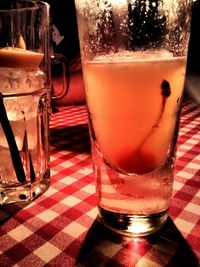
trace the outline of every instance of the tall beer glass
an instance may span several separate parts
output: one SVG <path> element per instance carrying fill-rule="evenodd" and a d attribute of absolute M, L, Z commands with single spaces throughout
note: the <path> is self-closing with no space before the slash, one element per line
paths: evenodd
<path fill-rule="evenodd" d="M 152 1 L 134 0 L 76 0 L 76 4 L 81 51 L 87 102 L 95 179 L 98 201 L 99 215 L 105 225 L 115 231 L 127 235 L 139 236 L 153 233 L 163 226 L 167 218 L 172 190 L 177 139 L 184 84 L 190 28 L 190 13 L 191 5 L 190 1 L 176 0 L 156 0 Z"/>

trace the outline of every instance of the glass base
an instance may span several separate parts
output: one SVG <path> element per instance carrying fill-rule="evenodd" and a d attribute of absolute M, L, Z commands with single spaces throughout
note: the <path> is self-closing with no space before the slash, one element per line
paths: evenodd
<path fill-rule="evenodd" d="M 1 188 L 0 189 L 0 205 L 15 203 L 24 202 L 29 202 L 45 192 L 48 188 L 50 184 L 50 172 L 48 169 L 47 171 L 39 181 L 35 181 L 34 183 L 26 183 L 21 185 L 13 186 L 8 186 Z"/>
<path fill-rule="evenodd" d="M 141 236 L 145 236 L 153 233 L 157 231 L 163 227 L 168 217 L 168 211 L 169 210 L 158 213 L 149 215 L 137 215 L 118 213 L 108 211 L 99 207 L 99 217 L 104 225 L 108 228 L 117 233 L 122 235 L 138 237 Z"/>

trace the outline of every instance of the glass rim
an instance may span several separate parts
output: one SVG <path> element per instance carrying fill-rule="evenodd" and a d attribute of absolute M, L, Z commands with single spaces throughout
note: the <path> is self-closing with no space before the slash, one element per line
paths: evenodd
<path fill-rule="evenodd" d="M 10 8 L 0 9 L 0 14 L 7 13 L 18 13 L 23 12 L 32 11 L 44 8 L 44 7 L 48 7 L 49 5 L 48 3 L 40 0 L 36 1 L 30 0 L 21 0 L 16 3 L 21 3 L 30 4 L 30 6 L 23 6 L 25 7 L 21 6 L 12 7 Z"/>

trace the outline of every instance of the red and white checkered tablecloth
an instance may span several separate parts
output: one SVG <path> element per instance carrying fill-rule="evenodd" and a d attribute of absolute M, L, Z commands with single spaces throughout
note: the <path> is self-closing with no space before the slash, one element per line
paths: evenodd
<path fill-rule="evenodd" d="M 165 227 L 158 233 L 145 238 L 130 238 L 117 236 L 108 231 L 96 220 L 97 210 L 96 206 L 95 187 L 92 171 L 86 109 L 85 106 L 74 106 L 62 107 L 58 113 L 52 115 L 51 122 L 51 186 L 47 192 L 28 205 L 16 205 L 4 206 L 0 208 L 0 266 L 59 266 L 96 267 L 100 266 L 115 267 L 172 267 L 190 267 L 197 266 L 200 258 L 200 126 L 200 107 L 194 101 L 188 100 L 184 102 L 182 116 L 177 157 L 176 174 L 174 185 L 173 196 L 170 211 L 170 216 Z"/>

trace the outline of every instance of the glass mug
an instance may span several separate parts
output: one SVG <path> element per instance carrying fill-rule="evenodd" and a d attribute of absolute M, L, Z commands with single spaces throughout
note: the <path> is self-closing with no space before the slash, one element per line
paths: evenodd
<path fill-rule="evenodd" d="M 13 1 L 1 1 L 0 8 L 0 204 L 5 204 L 23 201 L 29 201 L 41 194 L 49 187 L 50 178 L 49 157 L 49 125 L 51 85 L 50 84 L 50 53 L 49 30 L 49 4 L 39 1 Z"/>
<path fill-rule="evenodd" d="M 164 1 L 118 0 L 75 0 L 76 5 L 82 63 L 86 94 L 94 171 L 98 203 L 99 217 L 107 227 L 122 235 L 141 236 L 150 234 L 161 228 L 167 220 L 174 177 L 174 169 L 179 122 L 187 59 L 188 43 L 190 32 L 190 18 L 191 2 L 179 0 Z"/>

